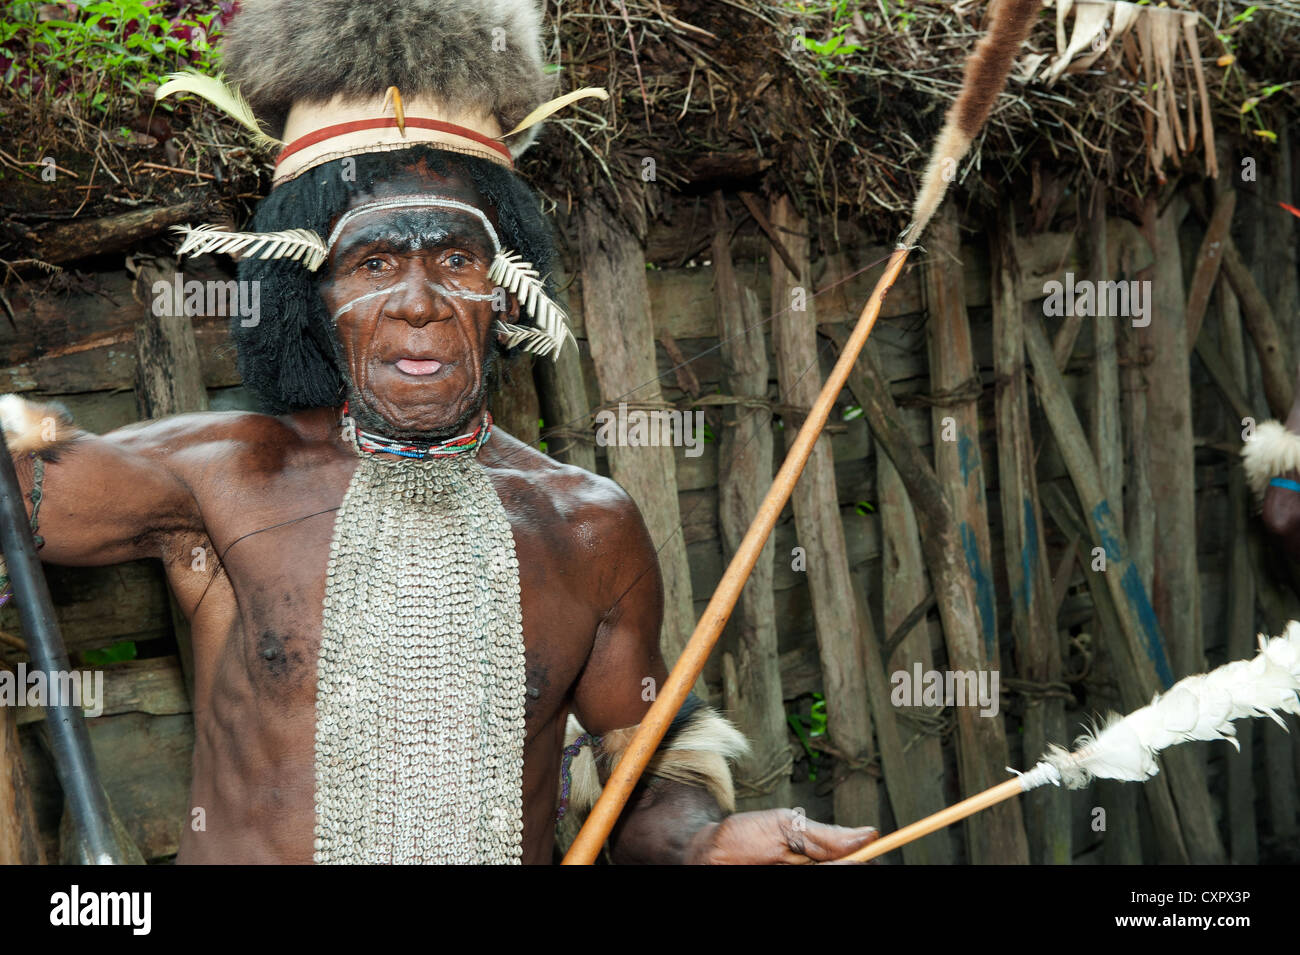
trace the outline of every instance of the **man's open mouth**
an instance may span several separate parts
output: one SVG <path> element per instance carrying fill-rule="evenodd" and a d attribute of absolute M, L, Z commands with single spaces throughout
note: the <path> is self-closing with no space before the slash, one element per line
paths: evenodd
<path fill-rule="evenodd" d="M 417 376 L 427 376 L 435 374 L 443 367 L 443 363 L 437 360 L 429 359 L 401 358 L 394 363 L 395 367 L 400 371 L 408 375 Z"/>

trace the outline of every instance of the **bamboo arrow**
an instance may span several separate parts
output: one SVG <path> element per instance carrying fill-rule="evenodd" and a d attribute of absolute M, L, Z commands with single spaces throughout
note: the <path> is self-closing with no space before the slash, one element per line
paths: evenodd
<path fill-rule="evenodd" d="M 911 219 L 826 382 L 800 430 L 758 512 L 666 682 L 641 723 L 562 863 L 592 864 L 644 770 L 704 666 L 740 596 L 744 586 L 825 425 L 831 409 L 878 318 L 883 300 L 901 273 L 909 253 L 937 209 L 960 162 L 983 125 L 1006 80 L 1013 58 L 1039 11 L 1040 0 L 995 0 L 990 28 L 966 62 L 961 92 L 947 113 L 918 191 Z"/>

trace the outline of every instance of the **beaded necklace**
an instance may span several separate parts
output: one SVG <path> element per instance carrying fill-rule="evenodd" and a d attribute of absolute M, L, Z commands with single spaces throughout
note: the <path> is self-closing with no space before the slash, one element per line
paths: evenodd
<path fill-rule="evenodd" d="M 410 444 L 361 430 L 350 415 L 347 401 L 345 402 L 340 423 L 357 451 L 373 454 L 386 453 L 406 458 L 425 460 L 452 457 L 463 454 L 474 455 L 489 439 L 493 422 L 490 412 L 486 411 L 480 424 L 474 431 L 442 441 L 425 444 Z"/>

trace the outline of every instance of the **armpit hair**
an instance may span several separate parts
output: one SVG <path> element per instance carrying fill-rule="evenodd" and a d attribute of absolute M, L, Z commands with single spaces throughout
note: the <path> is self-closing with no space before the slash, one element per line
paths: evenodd
<path fill-rule="evenodd" d="M 245 0 L 227 29 L 223 60 L 230 76 L 273 136 L 281 135 L 288 110 L 294 101 L 326 102 L 336 95 L 381 96 L 389 86 L 397 86 L 404 96 L 427 95 L 458 105 L 474 103 L 496 116 L 504 134 L 534 108 L 554 95 L 555 77 L 545 74 L 541 35 L 542 14 L 535 0 Z M 536 136 L 536 127 L 511 139 L 511 151 L 517 156 Z"/>

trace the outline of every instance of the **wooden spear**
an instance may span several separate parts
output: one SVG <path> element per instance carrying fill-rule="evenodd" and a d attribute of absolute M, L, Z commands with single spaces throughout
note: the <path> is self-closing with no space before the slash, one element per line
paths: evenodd
<path fill-rule="evenodd" d="M 836 400 L 879 315 L 883 299 L 900 274 L 909 252 L 908 248 L 895 249 L 841 354 L 787 455 L 754 520 L 735 553 L 721 581 L 668 678 L 642 722 L 562 863 L 589 864 L 594 860 L 668 726 L 689 693 L 737 603 L 745 583 L 795 485 Z"/>
<path fill-rule="evenodd" d="M 965 64 L 962 90 L 946 115 L 916 197 L 910 222 L 863 310 L 853 332 L 790 449 L 748 532 L 742 541 L 690 639 L 564 859 L 563 864 L 592 864 L 673 718 L 693 686 L 741 594 L 744 585 L 804 467 L 834 403 L 875 324 L 885 295 L 899 276 L 910 251 L 938 207 L 961 161 L 984 123 L 1006 79 L 1015 54 L 1038 13 L 1040 0 L 999 0 L 992 7 L 991 26 Z"/>

